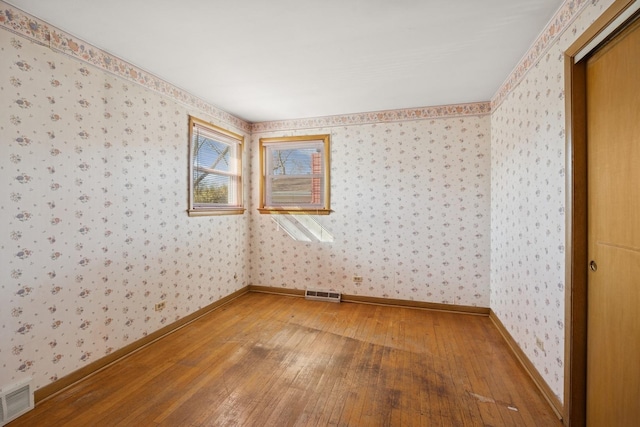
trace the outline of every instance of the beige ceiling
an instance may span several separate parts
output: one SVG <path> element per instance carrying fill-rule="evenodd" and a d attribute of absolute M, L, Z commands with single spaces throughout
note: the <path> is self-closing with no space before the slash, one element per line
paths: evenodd
<path fill-rule="evenodd" d="M 254 122 L 483 101 L 490 100 L 561 5 L 561 0 L 187 0 L 8 0 L 11 4 L 93 45 L 132 63 L 240 118 Z"/>

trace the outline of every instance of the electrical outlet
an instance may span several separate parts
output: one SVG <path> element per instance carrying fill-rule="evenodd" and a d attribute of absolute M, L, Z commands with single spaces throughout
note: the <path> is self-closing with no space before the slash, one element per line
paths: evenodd
<path fill-rule="evenodd" d="M 363 281 L 363 277 L 361 276 L 354 275 L 353 278 L 353 282 L 356 283 L 362 283 Z"/>
<path fill-rule="evenodd" d="M 536 345 L 540 350 L 544 352 L 545 351 L 544 346 L 544 341 L 537 337 L 536 338 Z"/>
<path fill-rule="evenodd" d="M 165 301 L 161 301 L 161 302 L 155 304 L 155 311 L 162 311 L 165 307 L 166 303 Z"/>

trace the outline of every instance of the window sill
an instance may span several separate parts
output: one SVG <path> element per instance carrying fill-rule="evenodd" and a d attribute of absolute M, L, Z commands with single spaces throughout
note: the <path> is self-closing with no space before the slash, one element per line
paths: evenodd
<path fill-rule="evenodd" d="M 267 207 L 263 208 L 258 208 L 259 213 L 264 214 L 287 214 L 294 215 L 298 214 L 309 215 L 328 215 L 333 211 L 330 209 L 310 209 L 298 208 L 300 209 L 292 208 L 270 208 Z"/>
<path fill-rule="evenodd" d="M 188 216 L 191 217 L 214 216 L 227 215 L 242 215 L 247 210 L 243 208 L 228 208 L 226 209 L 216 209 L 206 210 L 202 209 L 194 210 L 187 210 Z"/>

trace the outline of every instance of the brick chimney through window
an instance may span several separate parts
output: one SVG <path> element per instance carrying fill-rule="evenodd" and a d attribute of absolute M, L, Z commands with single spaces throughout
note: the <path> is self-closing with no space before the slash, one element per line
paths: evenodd
<path fill-rule="evenodd" d="M 311 204 L 321 204 L 321 190 L 322 192 L 321 183 L 322 178 L 314 177 L 312 179 L 312 187 Z M 316 152 L 311 155 L 312 165 L 312 175 L 322 175 L 322 152 Z"/>

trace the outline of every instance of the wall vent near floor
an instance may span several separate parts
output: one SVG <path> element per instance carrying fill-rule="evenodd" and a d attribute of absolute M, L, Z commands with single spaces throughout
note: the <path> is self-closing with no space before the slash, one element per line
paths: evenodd
<path fill-rule="evenodd" d="M 309 300 L 326 301 L 336 302 L 340 302 L 341 297 L 341 293 L 331 291 L 313 290 L 307 289 L 305 292 L 305 299 Z"/>
<path fill-rule="evenodd" d="M 11 421 L 34 408 L 34 398 L 32 390 L 32 381 L 30 377 L 28 380 L 9 386 L 0 388 L 0 426 L 4 426 Z"/>

